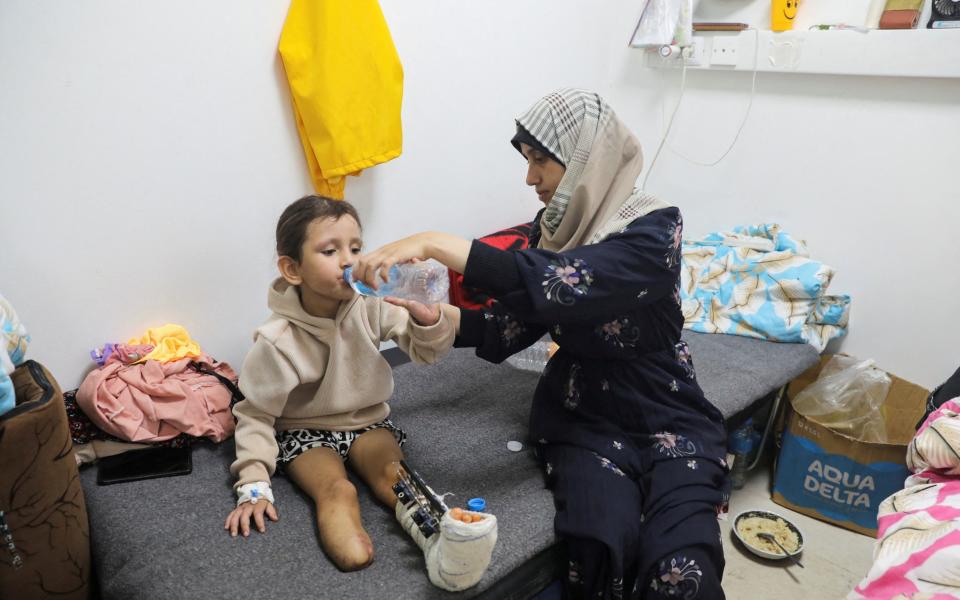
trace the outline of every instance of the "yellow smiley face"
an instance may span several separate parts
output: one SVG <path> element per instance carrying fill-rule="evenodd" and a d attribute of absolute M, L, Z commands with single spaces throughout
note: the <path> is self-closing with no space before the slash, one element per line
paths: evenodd
<path fill-rule="evenodd" d="M 795 18 L 799 4 L 799 0 L 787 0 L 785 8 L 783 10 L 783 14 L 786 19 L 791 20 Z"/>
<path fill-rule="evenodd" d="M 799 0 L 772 0 L 771 7 L 771 29 L 774 31 L 784 31 L 792 29 L 793 25 L 793 21 L 796 16 L 799 4 Z"/>

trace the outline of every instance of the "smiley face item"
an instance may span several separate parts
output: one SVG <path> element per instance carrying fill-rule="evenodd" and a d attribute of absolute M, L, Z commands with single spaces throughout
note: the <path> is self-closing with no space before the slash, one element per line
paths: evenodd
<path fill-rule="evenodd" d="M 794 20 L 796 16 L 799 4 L 799 0 L 772 0 L 771 5 L 771 29 L 774 31 L 787 31 L 792 29 Z"/>

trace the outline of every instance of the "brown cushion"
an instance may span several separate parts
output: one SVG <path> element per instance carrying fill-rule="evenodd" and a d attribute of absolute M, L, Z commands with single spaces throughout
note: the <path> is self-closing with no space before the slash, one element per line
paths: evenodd
<path fill-rule="evenodd" d="M 0 509 L 9 539 L 0 534 L 0 598 L 32 599 L 36 598 L 87 599 L 90 591 L 90 554 L 87 510 L 73 453 L 69 426 L 60 388 L 48 371 L 35 361 L 27 361 L 11 374 L 15 389 L 16 407 L 0 418 L 0 501 Z M 7 547 L 11 540 L 14 548 Z"/>

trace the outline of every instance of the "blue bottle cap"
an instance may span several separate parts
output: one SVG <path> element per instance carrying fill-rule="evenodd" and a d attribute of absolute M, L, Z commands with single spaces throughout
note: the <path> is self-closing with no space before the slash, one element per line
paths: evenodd
<path fill-rule="evenodd" d="M 358 293 L 365 296 L 376 296 L 378 291 L 374 289 L 362 282 L 353 280 L 352 275 L 352 266 L 347 266 L 343 272 L 343 279 Z"/>
<path fill-rule="evenodd" d="M 467 507 L 471 510 L 476 512 L 480 512 L 484 510 L 486 506 L 484 498 L 473 498 L 468 500 Z"/>

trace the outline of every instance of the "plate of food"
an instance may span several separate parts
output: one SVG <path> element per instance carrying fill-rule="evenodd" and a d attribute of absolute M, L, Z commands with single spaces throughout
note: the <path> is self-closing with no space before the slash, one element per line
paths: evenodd
<path fill-rule="evenodd" d="M 784 549 L 794 557 L 803 551 L 803 534 L 797 526 L 779 514 L 763 510 L 751 510 L 742 512 L 735 517 L 733 524 L 733 530 L 735 535 L 748 550 L 761 557 L 776 560 L 787 558 Z M 777 541 L 782 548 L 778 547 Z"/>

